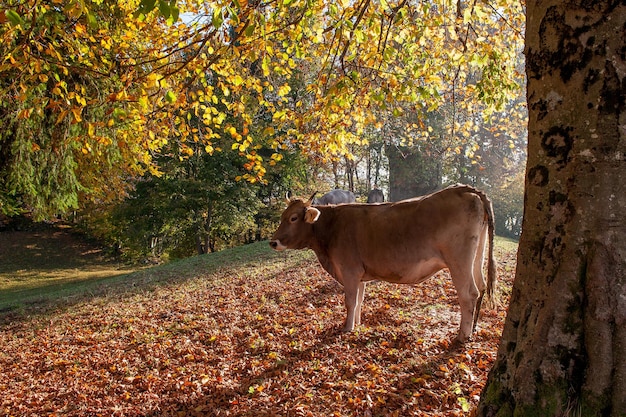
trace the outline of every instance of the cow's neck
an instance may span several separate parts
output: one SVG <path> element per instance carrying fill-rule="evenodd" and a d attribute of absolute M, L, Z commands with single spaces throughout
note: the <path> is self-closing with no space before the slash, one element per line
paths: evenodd
<path fill-rule="evenodd" d="M 328 233 L 329 230 L 333 230 L 333 223 L 334 218 L 332 210 L 323 210 L 319 220 L 313 226 L 311 243 L 309 247 L 314 251 L 322 267 L 333 277 L 337 278 L 331 259 L 330 252 L 332 233 Z"/>

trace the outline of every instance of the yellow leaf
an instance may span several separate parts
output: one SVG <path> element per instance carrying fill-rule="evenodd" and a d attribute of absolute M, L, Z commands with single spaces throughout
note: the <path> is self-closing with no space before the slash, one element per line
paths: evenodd
<path fill-rule="evenodd" d="M 278 89 L 278 95 L 281 97 L 283 97 L 287 95 L 291 91 L 291 87 L 289 85 L 285 84 Z"/>
<path fill-rule="evenodd" d="M 82 120 L 81 114 L 82 112 L 82 108 L 73 107 L 71 110 L 72 113 L 74 117 L 74 121 L 77 123 L 81 122 Z"/>
<path fill-rule="evenodd" d="M 232 81 L 233 85 L 237 86 L 241 86 L 239 85 L 243 84 L 243 79 L 240 75 L 236 75 L 233 79 Z"/>
<path fill-rule="evenodd" d="M 32 108 L 28 108 L 30 109 L 24 109 L 18 114 L 18 118 L 23 119 L 29 119 L 34 109 Z"/>
<path fill-rule="evenodd" d="M 61 123 L 66 116 L 68 112 L 66 111 L 68 110 L 63 110 L 58 116 L 55 124 L 57 124 Z"/>

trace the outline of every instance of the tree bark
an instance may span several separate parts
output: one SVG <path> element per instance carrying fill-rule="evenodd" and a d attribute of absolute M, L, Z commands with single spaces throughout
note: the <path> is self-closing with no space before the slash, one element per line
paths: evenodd
<path fill-rule="evenodd" d="M 496 361 L 485 386 L 477 412 L 478 416 L 626 416 L 626 172 L 624 163 L 626 152 L 626 1 L 527 1 L 526 70 L 528 81 L 529 137 L 524 216 L 516 276 L 507 317 Z"/>

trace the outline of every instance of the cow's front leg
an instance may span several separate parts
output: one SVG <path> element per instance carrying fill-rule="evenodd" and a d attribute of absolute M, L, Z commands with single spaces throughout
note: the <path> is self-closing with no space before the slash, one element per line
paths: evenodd
<path fill-rule="evenodd" d="M 361 316 L 362 306 L 365 294 L 365 292 L 366 282 L 360 282 L 358 288 L 357 302 L 355 314 L 355 325 L 358 325 L 357 326 L 361 324 Z"/>
<path fill-rule="evenodd" d="M 350 332 L 354 330 L 355 324 L 360 324 L 360 312 L 359 293 L 360 283 L 345 283 L 344 288 L 345 304 L 347 312 L 345 324 L 342 330 L 344 332 Z"/>

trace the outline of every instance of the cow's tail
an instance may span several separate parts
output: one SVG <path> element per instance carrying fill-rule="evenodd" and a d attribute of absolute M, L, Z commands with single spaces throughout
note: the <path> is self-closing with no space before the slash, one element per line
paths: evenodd
<path fill-rule="evenodd" d="M 488 244 L 487 275 L 487 282 L 486 293 L 487 297 L 492 303 L 495 302 L 495 295 L 497 276 L 496 272 L 497 266 L 494 256 L 494 236 L 495 232 L 493 208 L 491 200 L 481 191 L 475 190 L 474 192 L 480 197 L 484 207 L 488 225 Z"/>

